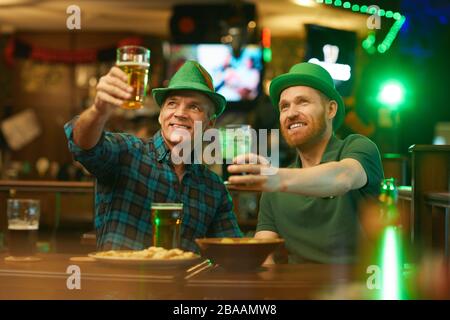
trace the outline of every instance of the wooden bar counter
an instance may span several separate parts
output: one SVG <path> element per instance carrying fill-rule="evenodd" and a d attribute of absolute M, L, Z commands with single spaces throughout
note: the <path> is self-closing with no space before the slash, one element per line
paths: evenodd
<path fill-rule="evenodd" d="M 201 267 L 188 269 L 148 269 L 141 267 L 121 267 L 105 265 L 98 262 L 76 262 L 69 260 L 73 255 L 63 254 L 40 254 L 41 261 L 33 262 L 10 262 L 4 260 L 5 254 L 0 256 L 0 299 L 164 299 L 317 299 L 317 293 L 331 288 L 338 284 L 346 283 L 349 279 L 348 270 L 345 266 L 321 265 L 266 265 L 255 271 L 245 272 L 229 272 L 207 263 Z M 80 289 L 68 289 L 67 282 L 72 273 L 68 272 L 68 268 L 71 264 L 80 267 Z"/>

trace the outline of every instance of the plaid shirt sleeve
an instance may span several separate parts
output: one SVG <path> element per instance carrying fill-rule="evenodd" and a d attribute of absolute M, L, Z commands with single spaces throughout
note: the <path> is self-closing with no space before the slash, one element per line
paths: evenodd
<path fill-rule="evenodd" d="M 232 199 L 228 191 L 222 185 L 223 189 L 221 203 L 216 213 L 213 221 L 210 227 L 210 236 L 217 237 L 242 237 L 242 233 L 239 227 L 236 217 L 235 213 L 233 211 L 233 206 Z"/>
<path fill-rule="evenodd" d="M 73 128 L 75 123 L 79 117 L 78 116 L 65 124 L 64 128 L 68 143 L 69 150 L 73 155 L 74 159 L 82 164 L 90 173 L 99 178 L 106 176 L 113 175 L 117 164 L 118 165 L 120 153 L 128 149 L 131 142 L 125 139 L 124 135 L 107 132 L 103 132 L 99 142 L 92 148 L 88 150 L 85 150 L 76 145 L 73 139 Z"/>

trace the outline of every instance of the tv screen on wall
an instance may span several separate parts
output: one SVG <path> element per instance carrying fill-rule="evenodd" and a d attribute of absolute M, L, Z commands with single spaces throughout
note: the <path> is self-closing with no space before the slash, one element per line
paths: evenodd
<path fill-rule="evenodd" d="M 167 80 L 171 77 L 186 60 L 196 60 L 211 74 L 216 92 L 221 94 L 230 102 L 252 101 L 257 98 L 260 92 L 262 72 L 263 71 L 262 52 L 262 47 L 255 45 L 248 45 L 243 48 L 239 57 L 233 56 L 231 46 L 223 44 L 172 44 L 169 49 L 170 51 L 167 55 L 168 64 L 167 71 Z"/>

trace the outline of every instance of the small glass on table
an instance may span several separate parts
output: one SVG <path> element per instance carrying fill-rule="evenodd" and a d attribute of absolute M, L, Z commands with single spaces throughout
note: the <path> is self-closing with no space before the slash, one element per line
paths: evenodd
<path fill-rule="evenodd" d="M 8 230 L 8 244 L 10 256 L 4 259 L 8 261 L 39 261 L 41 258 L 35 257 L 38 234 L 40 213 L 40 201 L 36 199 L 7 199 L 7 206 Z"/>
<path fill-rule="evenodd" d="M 181 228 L 183 204 L 181 203 L 153 203 L 151 207 L 152 240 L 152 246 L 168 249 L 181 248 Z"/>

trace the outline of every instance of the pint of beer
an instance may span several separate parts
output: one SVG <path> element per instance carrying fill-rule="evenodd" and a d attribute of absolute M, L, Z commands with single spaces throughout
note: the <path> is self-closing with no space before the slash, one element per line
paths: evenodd
<path fill-rule="evenodd" d="M 19 257 L 24 256 L 32 256 L 36 251 L 36 245 L 38 236 L 40 209 L 40 201 L 35 199 L 7 199 L 7 206 L 8 228 L 9 239 L 8 243 L 10 255 Z"/>
<path fill-rule="evenodd" d="M 181 244 L 181 227 L 183 203 L 153 203 L 151 209 L 152 235 L 152 246 L 161 247 L 167 249 L 180 248 Z"/>
<path fill-rule="evenodd" d="M 232 164 L 234 158 L 240 155 L 249 154 L 251 151 L 252 145 L 252 141 L 251 126 L 246 124 L 231 124 L 224 127 L 220 128 L 219 133 L 220 133 L 221 149 L 223 163 L 222 164 L 222 180 L 227 181 L 230 175 L 228 172 L 228 166 Z"/>
<path fill-rule="evenodd" d="M 117 49 L 117 56 L 116 65 L 128 75 L 128 84 L 134 89 L 131 98 L 123 103 L 122 108 L 127 109 L 139 109 L 143 107 L 143 105 L 147 90 L 148 78 L 148 71 L 150 64 L 150 50 L 139 46 L 125 46 Z"/>

